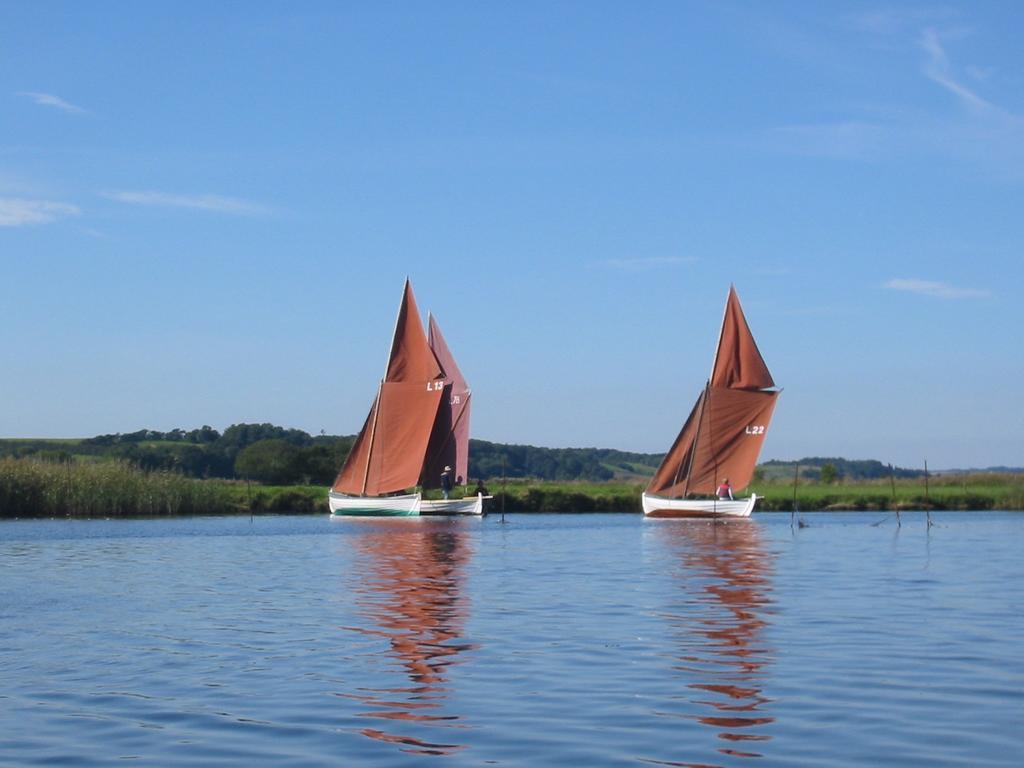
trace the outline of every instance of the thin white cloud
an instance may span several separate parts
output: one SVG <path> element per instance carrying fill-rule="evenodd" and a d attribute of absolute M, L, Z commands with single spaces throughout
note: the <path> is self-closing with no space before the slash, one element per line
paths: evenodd
<path fill-rule="evenodd" d="M 84 114 L 86 110 L 76 105 L 72 104 L 57 96 L 50 94 L 38 92 L 21 92 L 18 94 L 27 97 L 33 100 L 37 105 L 52 107 L 73 114 Z"/>
<path fill-rule="evenodd" d="M 619 269 L 638 270 L 645 270 L 668 266 L 684 264 L 690 264 L 696 262 L 695 257 L 663 256 L 659 257 L 644 257 L 628 259 L 608 259 L 601 262 L 607 266 Z"/>
<path fill-rule="evenodd" d="M 916 11 L 884 10 L 846 19 L 846 26 L 869 36 L 871 41 L 902 54 L 910 40 L 919 57 L 917 70 L 929 88 L 940 87 L 958 110 L 936 109 L 927 101 L 920 104 L 878 103 L 854 104 L 845 108 L 839 119 L 779 126 L 758 138 L 771 151 L 806 156 L 871 162 L 892 159 L 898 162 L 909 156 L 930 155 L 956 159 L 1016 184 L 1024 177 L 1024 117 L 1001 105 L 998 98 L 987 97 L 1001 84 L 997 70 L 977 62 L 958 65 L 947 49 L 952 41 L 975 35 L 975 31 L 960 23 L 956 12 L 923 9 Z"/>
<path fill-rule="evenodd" d="M 945 88 L 952 93 L 969 109 L 980 112 L 989 112 L 997 109 L 993 104 L 980 96 L 955 78 L 948 57 L 937 32 L 934 28 L 926 28 L 922 34 L 920 41 L 921 46 L 927 54 L 927 60 L 924 69 L 924 73 L 929 79 Z"/>
<path fill-rule="evenodd" d="M 101 193 L 102 197 L 119 202 L 136 205 L 180 208 L 238 215 L 258 215 L 266 213 L 268 209 L 263 205 L 242 199 L 210 194 L 185 195 L 152 191 L 111 191 Z"/>
<path fill-rule="evenodd" d="M 909 278 L 895 278 L 886 282 L 883 287 L 888 289 L 919 294 L 944 299 L 958 299 L 983 298 L 990 295 L 988 291 L 978 289 L 960 288 L 941 282 Z"/>
<path fill-rule="evenodd" d="M 19 198 L 0 198 L 0 227 L 15 227 L 48 223 L 65 216 L 79 215 L 80 210 L 77 206 L 60 202 Z"/>

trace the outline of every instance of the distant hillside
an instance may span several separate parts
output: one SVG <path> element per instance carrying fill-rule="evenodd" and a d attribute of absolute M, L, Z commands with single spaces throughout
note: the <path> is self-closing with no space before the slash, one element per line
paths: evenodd
<path fill-rule="evenodd" d="M 310 483 L 323 485 L 331 483 L 347 457 L 356 436 L 310 435 L 304 431 L 265 424 L 233 424 L 221 433 L 209 426 L 191 430 L 176 429 L 165 432 L 143 429 L 130 433 L 114 433 L 79 439 L 0 439 L 0 456 L 33 457 L 51 461 L 121 459 L 147 470 L 174 470 L 191 477 L 251 478 L 279 484 Z M 471 439 L 469 476 L 473 479 L 532 478 L 547 480 L 628 480 L 649 478 L 661 461 L 662 455 L 631 453 L 612 449 L 580 448 L 553 449 L 526 445 L 507 445 Z"/>
<path fill-rule="evenodd" d="M 471 439 L 469 474 L 471 478 L 495 479 L 504 475 L 511 478 L 535 478 L 549 480 L 600 480 L 646 478 L 652 475 L 663 458 L 663 454 L 645 454 L 624 452 L 612 449 L 584 448 L 545 448 L 526 445 L 501 444 Z"/>
<path fill-rule="evenodd" d="M 144 429 L 131 433 L 108 434 L 78 439 L 0 439 L 0 456 L 33 457 L 49 461 L 94 461 L 108 459 L 124 460 L 146 470 L 165 469 L 193 477 L 247 478 L 278 484 L 328 484 L 333 481 L 353 445 L 355 436 L 311 435 L 303 431 L 266 424 L 233 424 L 221 432 L 207 426 L 191 430 L 176 429 L 166 432 Z M 608 481 L 644 482 L 655 472 L 664 454 L 634 453 L 604 448 L 551 448 L 470 440 L 469 478 L 492 481 L 502 477 L 562 481 Z M 758 476 L 765 480 L 791 480 L 798 464 L 802 480 L 819 480 L 823 468 L 836 479 L 858 480 L 888 478 L 891 472 L 898 478 L 922 477 L 923 469 L 892 468 L 876 460 L 850 460 L 839 457 L 808 457 L 795 461 L 768 461 L 758 466 Z M 1020 468 L 996 467 L 981 471 L 1005 473 L 1022 473 Z M 932 474 L 958 474 L 980 470 L 946 470 Z"/>
<path fill-rule="evenodd" d="M 795 461 L 786 461 L 770 460 L 759 465 L 759 471 L 763 473 L 764 479 L 773 480 L 792 478 L 798 465 L 800 469 L 800 477 L 806 479 L 819 479 L 823 466 L 830 465 L 834 468 L 837 478 L 856 480 L 888 478 L 892 474 L 899 478 L 910 478 L 924 476 L 923 470 L 894 467 L 876 460 L 850 460 L 839 457 L 806 457 Z"/>
<path fill-rule="evenodd" d="M 984 468 L 952 469 L 933 471 L 930 470 L 930 474 L 941 475 L 964 475 L 984 473 L 997 474 L 1024 474 L 1024 467 L 995 466 Z"/>
<path fill-rule="evenodd" d="M 796 467 L 800 466 L 800 477 L 804 479 L 819 479 L 823 466 L 830 465 L 834 468 L 837 479 L 860 480 L 888 478 L 892 475 L 898 479 L 923 477 L 925 473 L 923 468 L 909 468 L 893 467 L 876 460 L 850 460 L 839 457 L 806 457 L 795 461 L 784 461 L 772 460 L 760 464 L 758 469 L 766 480 L 779 480 L 793 477 Z M 1024 472 L 1023 468 L 999 467 L 964 469 L 929 470 L 929 475 L 947 475 L 989 473 L 998 474 L 1015 474 Z"/>

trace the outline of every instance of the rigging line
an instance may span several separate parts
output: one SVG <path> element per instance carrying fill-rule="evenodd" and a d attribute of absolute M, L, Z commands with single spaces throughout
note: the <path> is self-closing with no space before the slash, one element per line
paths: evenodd
<path fill-rule="evenodd" d="M 678 485 L 683 469 L 684 463 L 681 459 L 675 470 L 672 482 L 668 489 L 674 488 Z M 691 441 L 689 450 L 685 458 L 688 477 L 690 465 L 692 467 L 694 442 Z M 675 447 L 682 441 L 683 433 L 689 420 L 684 423 L 683 430 L 675 442 L 670 449 L 670 454 Z M 663 464 L 668 461 L 669 455 L 667 454 Z M 703 398 L 699 398 L 698 403 L 699 404 Z M 684 491 L 682 496 L 686 496 Z"/>
<path fill-rule="evenodd" d="M 719 472 L 719 466 L 717 458 L 717 452 L 714 441 L 714 433 L 709 420 L 709 443 L 711 447 L 712 457 L 714 465 L 714 477 L 712 485 L 718 482 Z M 717 512 L 717 503 L 718 497 L 717 488 L 715 488 L 714 495 L 714 500 L 715 509 Z M 710 399 L 710 388 L 708 396 Z"/>
<path fill-rule="evenodd" d="M 371 460 L 373 454 L 374 438 L 375 431 L 380 408 L 382 391 L 384 380 L 382 379 L 379 384 L 377 397 L 374 404 L 374 416 L 369 437 L 369 445 L 367 451 L 367 456 L 361 495 L 365 496 Z"/>
<path fill-rule="evenodd" d="M 701 405 L 698 419 L 697 428 L 691 448 L 691 454 L 684 486 L 683 496 L 684 498 L 689 491 L 693 462 L 696 455 L 702 427 L 705 408 L 710 395 L 711 384 L 710 379 L 706 382 L 704 394 L 701 400 Z"/>
<path fill-rule="evenodd" d="M 688 494 L 693 462 L 697 450 L 703 419 L 704 409 L 710 396 L 711 382 L 714 376 L 721 348 L 729 306 L 729 301 L 734 291 L 734 287 L 731 283 L 724 309 L 710 375 L 705 387 L 705 395 L 701 404 L 701 410 L 699 415 L 697 429 L 692 446 L 689 465 L 685 482 L 683 496 Z M 717 475 L 717 462 L 715 475 Z"/>
<path fill-rule="evenodd" d="M 729 306 L 729 299 L 734 291 L 734 286 L 730 283 L 730 289 L 723 312 L 722 321 L 711 371 L 709 378 L 709 383 L 714 378 L 714 374 L 717 367 L 717 363 L 720 353 Z"/>
<path fill-rule="evenodd" d="M 389 348 L 388 359 L 384 375 L 379 384 L 377 397 L 374 407 L 374 418 L 371 426 L 370 441 L 367 453 L 367 458 L 361 495 L 365 496 L 374 444 L 374 435 L 380 408 L 383 383 L 387 378 L 398 339 L 397 335 L 403 311 L 408 309 L 406 300 L 407 294 L 411 292 L 411 282 L 407 274 L 405 281 L 403 292 L 395 320 L 391 344 Z"/>

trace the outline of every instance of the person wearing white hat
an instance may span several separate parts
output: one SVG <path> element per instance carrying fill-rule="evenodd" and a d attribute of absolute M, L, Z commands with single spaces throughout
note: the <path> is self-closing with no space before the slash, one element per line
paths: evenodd
<path fill-rule="evenodd" d="M 449 493 L 452 488 L 451 467 L 446 465 L 441 476 L 441 486 L 443 497 L 446 501 L 449 497 Z"/>

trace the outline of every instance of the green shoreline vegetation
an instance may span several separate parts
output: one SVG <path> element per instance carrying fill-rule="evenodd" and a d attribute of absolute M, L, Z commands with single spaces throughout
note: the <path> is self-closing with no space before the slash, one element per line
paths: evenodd
<path fill-rule="evenodd" d="M 119 517 L 272 513 L 327 513 L 327 487 L 322 485 L 273 485 L 237 480 L 190 478 L 171 470 L 145 470 L 123 460 L 89 461 L 50 461 L 34 458 L 0 458 L 0 518 Z M 793 482 L 777 479 L 756 481 L 750 489 L 762 497 L 757 512 L 869 510 L 1024 510 L 1024 474 L 988 472 L 937 476 L 913 478 L 823 482 L 819 479 L 798 482 L 794 501 Z M 492 496 L 488 512 L 640 512 L 641 481 L 549 481 L 518 478 L 487 482 Z"/>
<path fill-rule="evenodd" d="M 315 435 L 266 423 L 229 425 L 222 433 L 210 427 L 163 432 L 145 429 L 132 433 L 68 439 L 0 439 L 0 517 L 84 517 L 327 512 L 327 489 L 350 451 L 356 436 Z M 989 509 L 1024 510 L 1024 470 L 1000 467 L 982 471 L 935 473 L 886 465 L 876 460 L 810 457 L 795 462 L 767 461 L 758 466 L 750 491 L 762 496 L 758 512 L 802 510 Z M 640 512 L 640 494 L 664 456 L 593 448 L 554 448 L 496 443 L 474 439 L 470 441 L 470 489 L 482 477 L 495 498 L 487 504 L 489 511 L 530 512 Z M 799 477 L 794 499 L 793 480 Z"/>

